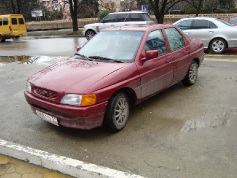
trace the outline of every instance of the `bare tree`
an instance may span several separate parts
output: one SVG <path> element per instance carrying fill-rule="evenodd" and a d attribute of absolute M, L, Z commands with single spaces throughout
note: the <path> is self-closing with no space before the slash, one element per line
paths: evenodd
<path fill-rule="evenodd" d="M 204 0 L 187 0 L 186 2 L 190 3 L 192 6 L 192 7 L 196 8 L 197 12 L 196 10 L 196 16 L 198 16 L 202 8 Z"/>
<path fill-rule="evenodd" d="M 167 14 L 170 9 L 176 4 L 184 0 L 148 0 L 149 3 L 151 8 L 153 11 L 155 16 L 158 23 L 162 23 L 164 22 L 164 18 L 165 14 Z"/>
<path fill-rule="evenodd" d="M 213 11 L 216 10 L 218 8 L 219 4 L 219 0 L 205 0 L 204 3 L 205 3 L 205 7 L 209 10 L 211 10 L 211 12 L 215 12 Z"/>
<path fill-rule="evenodd" d="M 72 19 L 73 31 L 78 31 L 78 23 L 77 19 L 78 9 L 78 0 L 69 0 L 70 8 L 71 17 Z"/>

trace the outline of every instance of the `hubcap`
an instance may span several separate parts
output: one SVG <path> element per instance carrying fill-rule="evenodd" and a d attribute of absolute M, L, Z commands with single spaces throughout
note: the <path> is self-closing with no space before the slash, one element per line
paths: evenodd
<path fill-rule="evenodd" d="M 220 40 L 217 40 L 213 42 L 212 47 L 213 51 L 218 52 L 219 52 L 223 51 L 224 47 L 225 47 L 224 42 Z"/>
<path fill-rule="evenodd" d="M 198 70 L 198 65 L 195 63 L 194 63 L 190 66 L 189 77 L 189 78 L 192 83 L 196 83 L 195 82 L 197 78 L 198 71 L 197 68 Z"/>
<path fill-rule="evenodd" d="M 116 125 L 121 126 L 123 126 L 126 122 L 128 115 L 129 107 L 128 109 L 128 104 L 126 98 L 120 98 L 120 99 L 117 104 L 115 108 L 115 119 Z"/>
<path fill-rule="evenodd" d="M 86 36 L 88 40 L 90 39 L 94 36 L 94 32 L 90 31 L 88 31 Z"/>

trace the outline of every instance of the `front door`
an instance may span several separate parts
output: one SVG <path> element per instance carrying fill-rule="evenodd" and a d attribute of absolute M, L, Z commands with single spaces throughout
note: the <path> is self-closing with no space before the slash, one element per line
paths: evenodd
<path fill-rule="evenodd" d="M 143 61 L 138 65 L 138 69 L 141 77 L 141 84 L 142 96 L 140 97 L 144 98 L 156 93 L 157 92 L 165 88 L 166 88 L 172 84 L 173 76 L 173 66 L 170 55 L 167 51 L 167 46 L 163 35 L 162 30 L 155 30 L 148 35 L 144 49 L 145 51 L 150 50 L 158 50 L 159 54 L 157 58 L 151 59 L 144 61 Z"/>

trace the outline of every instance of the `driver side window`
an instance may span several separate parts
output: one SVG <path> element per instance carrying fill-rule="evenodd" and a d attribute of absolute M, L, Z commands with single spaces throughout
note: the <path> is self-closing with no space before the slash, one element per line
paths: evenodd
<path fill-rule="evenodd" d="M 150 50 L 158 50 L 159 54 L 160 55 L 161 55 L 167 52 L 166 44 L 164 38 L 164 37 L 161 30 L 158 30 L 154 31 L 149 34 L 144 48 L 145 48 L 145 51 Z"/>

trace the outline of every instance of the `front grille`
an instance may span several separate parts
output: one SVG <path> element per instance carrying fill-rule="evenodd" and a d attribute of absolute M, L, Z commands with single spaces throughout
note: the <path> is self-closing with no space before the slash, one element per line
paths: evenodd
<path fill-rule="evenodd" d="M 58 96 L 57 92 L 50 90 L 42 88 L 36 87 L 35 89 L 35 93 L 37 93 L 39 95 L 47 98 L 50 99 L 56 98 Z"/>

